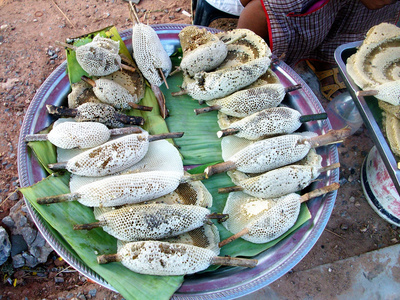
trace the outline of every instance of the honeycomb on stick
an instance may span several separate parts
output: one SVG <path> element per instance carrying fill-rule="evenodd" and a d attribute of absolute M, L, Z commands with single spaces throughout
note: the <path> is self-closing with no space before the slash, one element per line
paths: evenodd
<path fill-rule="evenodd" d="M 154 203 L 149 204 L 131 205 L 116 209 L 111 210 L 102 214 L 98 218 L 99 222 L 87 224 L 81 224 L 74 226 L 74 229 L 90 229 L 98 227 L 102 227 L 104 231 L 120 240 L 127 241 L 156 240 L 179 235 L 204 225 L 210 219 L 217 218 L 219 215 L 223 220 L 223 215 L 211 214 L 210 210 L 204 207 L 192 205 Z"/>
<path fill-rule="evenodd" d="M 126 244 L 119 249 L 117 254 L 105 254 L 97 257 L 98 264 L 102 264 L 117 261 L 121 262 L 124 266 L 133 271 L 142 274 L 167 276 L 176 275 L 183 275 L 192 274 L 207 269 L 211 264 L 250 267 L 255 267 L 259 261 L 253 259 L 249 259 L 228 257 L 220 257 L 216 256 L 214 251 L 196 246 L 184 244 L 170 243 L 158 241 L 140 241 L 138 242 L 131 242 Z"/>

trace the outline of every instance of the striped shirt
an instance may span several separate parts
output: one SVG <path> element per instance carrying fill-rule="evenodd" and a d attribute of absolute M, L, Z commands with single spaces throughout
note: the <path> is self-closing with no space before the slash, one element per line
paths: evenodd
<path fill-rule="evenodd" d="M 334 52 L 338 46 L 351 42 L 364 39 L 366 33 L 370 28 L 383 22 L 395 24 L 398 20 L 400 11 L 400 2 L 398 1 L 393 4 L 389 5 L 377 10 L 369 10 L 362 3 L 357 0 L 323 0 L 319 1 L 311 0 L 260 0 L 263 5 L 265 13 L 267 17 L 269 30 L 269 44 L 274 54 L 279 57 L 285 53 L 285 62 L 292 65 L 301 59 L 311 58 L 334 63 Z"/>

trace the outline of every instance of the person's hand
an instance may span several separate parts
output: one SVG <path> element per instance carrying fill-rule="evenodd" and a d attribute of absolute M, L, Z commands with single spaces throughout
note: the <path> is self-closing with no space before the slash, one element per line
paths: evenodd
<path fill-rule="evenodd" d="M 374 10 L 379 9 L 385 6 L 396 2 L 398 0 L 360 0 L 361 3 L 369 9 Z"/>

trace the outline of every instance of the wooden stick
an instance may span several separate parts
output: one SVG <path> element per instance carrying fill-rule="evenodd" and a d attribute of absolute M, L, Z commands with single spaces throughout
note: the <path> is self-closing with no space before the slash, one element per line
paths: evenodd
<path fill-rule="evenodd" d="M 121 62 L 121 69 L 126 70 L 133 72 L 137 71 L 136 70 L 135 68 L 128 65 L 122 64 Z"/>
<path fill-rule="evenodd" d="M 245 228 L 243 229 L 237 233 L 220 242 L 218 245 L 220 248 L 233 241 L 241 237 L 249 232 L 249 228 Z"/>
<path fill-rule="evenodd" d="M 142 111 L 152 111 L 153 109 L 153 107 L 146 106 L 135 104 L 137 103 L 129 102 L 128 104 L 131 108 Z"/>
<path fill-rule="evenodd" d="M 176 74 L 177 73 L 181 72 L 182 70 L 178 65 L 177 67 L 176 65 L 175 70 L 174 70 L 168 75 L 171 76 L 172 76 Z"/>
<path fill-rule="evenodd" d="M 245 267 L 251 268 L 255 267 L 258 263 L 258 260 L 254 259 L 250 259 L 234 257 L 220 257 L 218 256 L 213 258 L 211 264 L 216 265 L 232 266 Z"/>
<path fill-rule="evenodd" d="M 358 97 L 359 96 L 374 96 L 379 94 L 379 91 L 375 90 L 362 90 L 364 91 L 359 91 L 356 93 Z"/>
<path fill-rule="evenodd" d="M 96 228 L 105 226 L 107 224 L 104 222 L 93 222 L 95 223 L 81 224 L 77 224 L 73 226 L 73 229 L 76 230 L 90 230 Z"/>
<path fill-rule="evenodd" d="M 180 88 L 182 89 L 178 92 L 172 92 L 171 95 L 175 97 L 176 96 L 187 95 L 188 93 L 188 91 L 184 89 Z"/>
<path fill-rule="evenodd" d="M 318 171 L 319 173 L 326 172 L 332 170 L 333 170 L 340 167 L 340 163 L 335 163 L 330 165 L 329 165 L 325 167 L 320 168 Z"/>
<path fill-rule="evenodd" d="M 194 174 L 184 175 L 180 181 L 181 183 L 185 183 L 195 181 L 200 181 L 206 179 L 206 174 L 204 173 L 196 173 L 198 174 Z"/>
<path fill-rule="evenodd" d="M 169 87 L 166 79 L 162 69 L 160 68 L 158 68 L 160 75 L 162 78 L 165 84 L 167 89 L 169 89 Z"/>
<path fill-rule="evenodd" d="M 77 113 L 77 109 L 74 109 L 62 106 L 58 106 L 47 104 L 46 107 L 48 113 L 53 115 L 67 117 L 76 117 Z"/>
<path fill-rule="evenodd" d="M 41 141 L 47 141 L 48 139 L 48 134 L 28 134 L 30 135 L 26 135 L 24 140 L 26 141 L 24 142 Z"/>
<path fill-rule="evenodd" d="M 217 213 L 213 213 L 206 216 L 207 219 L 214 219 L 218 220 L 218 223 L 221 223 L 226 221 L 229 217 L 229 215 L 227 214 Z"/>
<path fill-rule="evenodd" d="M 152 84 L 151 87 L 151 88 L 154 93 L 158 103 L 160 110 L 160 114 L 164 120 L 168 115 L 168 111 L 166 107 L 166 103 L 165 98 L 160 88 L 156 85 Z"/>
<path fill-rule="evenodd" d="M 217 132 L 217 137 L 220 138 L 227 136 L 236 134 L 240 132 L 240 130 L 239 129 L 231 128 L 226 128 L 228 129 L 221 130 Z"/>
<path fill-rule="evenodd" d="M 44 197 L 37 198 L 37 203 L 42 205 L 45 204 L 59 203 L 62 202 L 75 201 L 79 199 L 80 198 L 80 194 L 76 193 L 71 193 L 69 194 L 64 194 L 52 196 Z"/>
<path fill-rule="evenodd" d="M 339 189 L 340 185 L 339 183 L 332 183 L 331 185 L 327 186 L 317 189 L 314 190 L 301 196 L 300 198 L 300 202 L 302 203 L 307 201 L 313 198 L 315 198 L 330 192 L 335 190 Z"/>
<path fill-rule="evenodd" d="M 73 29 L 74 25 L 73 24 L 65 14 L 60 8 L 54 0 L 51 1 L 54 3 L 56 7 L 62 14 L 70 24 L 72 27 Z"/>
<path fill-rule="evenodd" d="M 222 109 L 220 105 L 211 105 L 213 106 L 203 107 L 205 108 L 194 109 L 194 111 L 196 115 L 204 113 L 207 113 L 213 111 Z"/>
<path fill-rule="evenodd" d="M 74 50 L 78 49 L 77 48 L 76 46 L 63 42 L 59 41 L 55 41 L 55 44 L 60 46 Z"/>
<path fill-rule="evenodd" d="M 97 262 L 100 264 L 104 264 L 112 262 L 119 262 L 120 260 L 119 255 L 117 254 L 107 254 L 103 255 L 97 256 Z"/>
<path fill-rule="evenodd" d="M 246 37 L 247 36 L 245 33 L 229 41 L 223 43 L 225 43 L 225 45 L 229 45 L 233 43 Z"/>
<path fill-rule="evenodd" d="M 227 162 L 224 162 L 209 166 L 205 169 L 206 178 L 208 178 L 213 175 L 216 174 L 226 172 L 230 170 L 232 170 L 236 168 L 236 164 L 234 162 L 230 161 L 225 161 Z"/>
<path fill-rule="evenodd" d="M 218 190 L 218 193 L 227 193 L 239 191 L 243 191 L 244 189 L 242 187 L 238 186 L 232 186 L 228 187 L 220 188 Z"/>
<path fill-rule="evenodd" d="M 52 170 L 62 170 L 66 169 L 67 163 L 68 162 L 58 162 L 56 163 L 48 164 L 48 168 L 50 168 Z"/>
<path fill-rule="evenodd" d="M 149 139 L 149 142 L 155 141 L 163 139 L 175 138 L 179 138 L 183 136 L 184 134 L 184 132 L 174 132 L 170 133 L 166 133 L 154 135 L 150 135 L 148 139 Z"/>
<path fill-rule="evenodd" d="M 309 142 L 312 148 L 314 148 L 331 144 L 338 143 L 342 142 L 344 139 L 351 135 L 351 129 L 349 128 L 342 128 L 344 129 L 336 130 L 331 130 L 327 133 L 323 135 L 318 136 L 306 139 L 299 143 L 305 142 Z"/>
<path fill-rule="evenodd" d="M 136 11 L 136 6 L 130 1 L 129 0 L 130 10 L 130 16 L 132 20 L 135 24 L 139 24 L 141 23 Z"/>
<path fill-rule="evenodd" d="M 111 136 L 127 134 L 141 133 L 142 131 L 142 129 L 138 127 L 125 127 L 121 128 L 118 128 L 110 129 L 110 134 Z"/>
<path fill-rule="evenodd" d="M 144 118 L 139 116 L 130 116 L 123 114 L 119 113 L 115 113 L 114 115 L 115 119 L 116 120 L 125 124 L 130 125 L 137 125 L 142 126 L 144 123 Z"/>
<path fill-rule="evenodd" d="M 293 85 L 285 88 L 285 91 L 286 93 L 294 91 L 302 88 L 301 84 L 296 84 L 298 85 Z"/>
<path fill-rule="evenodd" d="M 316 114 L 313 114 L 300 116 L 299 120 L 301 123 L 305 123 L 305 122 L 321 120 L 327 119 L 327 113 L 320 113 Z"/>
<path fill-rule="evenodd" d="M 88 76 L 83 75 L 82 77 L 81 75 L 81 79 L 92 86 L 93 87 L 97 86 L 96 85 L 95 81 L 94 80 L 87 77 Z"/>

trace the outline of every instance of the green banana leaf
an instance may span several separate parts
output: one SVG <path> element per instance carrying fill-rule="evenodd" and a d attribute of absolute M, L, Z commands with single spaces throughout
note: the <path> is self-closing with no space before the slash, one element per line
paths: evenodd
<path fill-rule="evenodd" d="M 24 196 L 48 225 L 49 229 L 65 248 L 69 250 L 74 256 L 102 277 L 126 299 L 169 299 L 183 282 L 183 276 L 152 276 L 137 274 L 126 269 L 119 263 L 112 263 L 104 265 L 99 265 L 96 259 L 97 255 L 116 252 L 116 240 L 99 228 L 88 231 L 73 231 L 73 225 L 80 223 L 87 223 L 95 221 L 92 210 L 76 202 L 62 203 L 47 205 L 37 205 L 36 198 L 69 192 L 68 184 L 69 178 L 69 173 L 59 176 L 52 174 L 46 164 L 56 162 L 56 148 L 48 142 L 29 142 L 29 146 L 43 167 L 50 175 L 33 186 L 20 189 Z M 171 97 L 171 92 L 178 91 L 182 81 L 182 75 L 178 73 L 168 78 L 169 90 L 162 86 L 162 90 L 165 96 L 169 115 L 166 121 L 160 116 L 157 102 L 151 89 L 147 86 L 141 104 L 154 107 L 152 112 L 139 112 L 131 110 L 125 113 L 132 115 L 142 115 L 145 119 L 144 129 L 154 134 L 170 131 L 185 131 L 184 137 L 174 141 L 182 155 L 185 166 L 201 165 L 200 167 L 191 169 L 191 173 L 201 173 L 207 165 L 222 161 L 220 141 L 215 134 L 219 129 L 217 122 L 216 112 L 196 116 L 192 110 L 200 107 L 199 103 L 188 96 Z M 255 244 L 239 239 L 221 248 L 221 255 L 240 256 L 251 257 L 271 247 L 289 235 L 303 224 L 311 217 L 306 205 L 302 205 L 301 211 L 296 224 L 285 235 L 274 241 L 264 244 Z M 217 174 L 203 182 L 213 196 L 213 205 L 210 209 L 214 212 L 222 212 L 228 195 L 216 193 L 219 187 L 232 185 L 230 178 L 225 174 Z M 84 72 L 73 57 L 74 52 L 67 50 L 68 72 L 71 83 L 79 81 Z M 115 39 L 120 39 L 116 28 L 112 27 L 96 32 L 106 36 L 111 36 Z M 232 235 L 222 225 L 216 224 L 220 232 L 221 240 Z M 78 46 L 82 41 L 89 42 L 95 33 L 80 40 L 75 40 L 74 45 Z M 174 66 L 179 65 L 179 60 L 177 55 L 172 58 Z M 218 266 L 212 266 L 207 271 L 215 270 Z"/>

